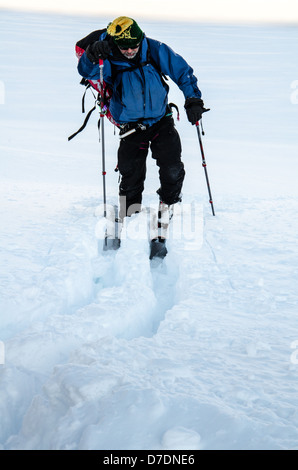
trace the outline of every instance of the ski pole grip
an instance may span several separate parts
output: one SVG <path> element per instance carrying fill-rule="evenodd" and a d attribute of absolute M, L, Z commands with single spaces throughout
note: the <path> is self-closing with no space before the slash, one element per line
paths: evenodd
<path fill-rule="evenodd" d="M 103 109 L 104 101 L 104 97 L 103 82 L 104 84 L 103 77 L 103 59 L 99 58 L 99 62 L 100 76 L 100 100 L 101 116 L 103 116 Z"/>
<path fill-rule="evenodd" d="M 100 76 L 100 81 L 103 86 L 103 59 L 99 59 Z"/>

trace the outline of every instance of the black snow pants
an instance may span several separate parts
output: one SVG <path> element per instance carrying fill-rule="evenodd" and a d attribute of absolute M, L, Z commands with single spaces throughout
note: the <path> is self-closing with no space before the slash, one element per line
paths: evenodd
<path fill-rule="evenodd" d="M 182 187 L 185 174 L 183 162 L 181 160 L 181 143 L 179 135 L 175 127 L 173 119 L 171 115 L 166 115 L 162 119 L 145 130 L 135 132 L 125 138 L 121 139 L 118 151 L 118 167 L 121 177 L 119 189 L 120 201 L 120 218 L 130 214 L 141 208 L 142 196 L 146 174 L 146 159 L 150 148 L 153 158 L 159 168 L 160 187 L 157 192 L 161 201 L 166 204 L 171 205 L 180 201 Z"/>

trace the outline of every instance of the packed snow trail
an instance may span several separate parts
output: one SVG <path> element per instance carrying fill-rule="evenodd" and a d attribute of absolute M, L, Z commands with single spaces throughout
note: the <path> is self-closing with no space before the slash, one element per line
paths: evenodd
<path fill-rule="evenodd" d="M 7 342 L 6 368 L 2 371 L 2 383 L 7 383 L 6 395 L 2 393 L 2 415 L 8 417 L 6 449 L 106 449 L 237 448 L 268 448 L 294 447 L 297 436 L 295 425 L 295 387 L 284 385 L 295 378 L 296 370 L 290 359 L 290 345 L 298 332 L 287 326 L 296 309 L 296 284 L 294 275 L 291 289 L 287 278 L 283 280 L 281 268 L 287 273 L 296 266 L 294 233 L 287 241 L 287 253 L 283 252 L 284 238 L 275 233 L 276 222 L 281 220 L 285 207 L 297 209 L 297 201 L 263 201 L 264 208 L 274 207 L 266 221 L 263 216 L 263 232 L 254 237 L 254 220 L 260 212 L 252 201 L 241 202 L 241 212 L 230 202 L 229 209 L 217 216 L 216 224 L 209 214 L 205 215 L 206 234 L 204 246 L 198 251 L 180 251 L 173 241 L 162 271 L 150 270 L 147 243 L 128 240 L 120 250 L 110 256 L 97 254 L 96 239 L 88 236 L 96 226 L 93 203 L 73 207 L 70 216 L 63 215 L 64 227 L 71 236 L 54 246 L 46 267 L 55 275 L 50 278 L 51 293 L 43 292 L 47 300 L 53 299 L 53 293 L 60 292 L 60 280 L 55 274 L 70 257 L 75 257 L 76 276 L 83 281 L 87 271 L 89 287 L 85 302 L 66 291 L 60 304 L 61 311 L 49 312 L 47 303 L 38 307 L 42 321 L 37 321 Z M 239 216 L 247 229 L 243 240 Z M 89 228 L 82 237 L 82 224 Z M 89 267 L 82 271 L 82 258 Z M 273 255 L 280 264 L 270 264 Z M 243 242 L 251 254 L 243 253 Z M 61 306 L 66 303 L 70 306 L 68 312 Z"/>
<path fill-rule="evenodd" d="M 129 339 L 140 336 L 152 336 L 163 318 L 167 307 L 172 306 L 176 272 L 171 276 L 163 274 L 163 268 L 151 271 L 148 255 L 148 242 L 144 239 L 139 245 L 133 240 L 123 241 L 123 247 L 116 253 L 105 254 L 98 251 L 98 241 L 95 235 L 98 229 L 95 214 L 99 211 L 92 201 L 86 204 L 78 203 L 73 204 L 70 214 L 63 213 L 59 221 L 55 211 L 53 232 L 49 231 L 50 223 L 36 223 L 40 218 L 40 213 L 33 224 L 37 234 L 44 233 L 46 243 L 36 247 L 38 258 L 44 249 L 44 254 L 30 286 L 26 284 L 26 272 L 19 285 L 13 285 L 16 292 L 19 286 L 19 298 L 13 297 L 8 290 L 2 304 L 11 315 L 7 316 L 7 328 L 2 329 L 2 335 L 7 336 L 6 347 L 6 363 L 9 371 L 14 370 L 13 378 L 9 375 L 14 385 L 11 390 L 4 393 L 2 405 L 14 426 L 32 399 L 31 394 L 24 393 L 24 389 L 31 390 L 33 380 L 35 390 L 40 390 L 54 366 L 67 362 L 70 353 L 82 344 L 96 341 L 101 338 L 112 336 Z M 27 231 L 23 229 L 22 251 L 17 263 L 22 263 L 29 254 L 32 259 L 36 256 L 32 244 L 32 225 Z M 35 188 L 34 193 L 38 202 L 45 189 L 45 186 Z M 22 396 L 15 395 L 19 379 L 22 383 Z M 10 338 L 11 327 L 17 332 L 19 327 L 23 332 Z M 20 198 L 26 190 L 18 187 Z M 9 187 L 3 187 L 3 192 L 9 195 Z M 8 370 L 2 370 L 4 382 Z M 11 433 L 15 430 L 7 426 Z M 57 187 L 55 196 L 59 197 Z M 67 191 L 63 186 L 60 191 Z"/>
<path fill-rule="evenodd" d="M 298 354 L 297 297 L 297 208 L 297 107 L 290 101 L 291 82 L 296 79 L 296 58 L 297 30 L 292 28 L 168 24 L 158 25 L 149 22 L 144 25 L 147 35 L 162 39 L 183 55 L 198 73 L 205 101 L 212 110 L 206 118 L 204 147 L 217 217 L 211 215 L 195 132 L 184 117 L 177 126 L 182 138 L 186 177 L 182 205 L 186 223 L 197 213 L 196 240 L 188 239 L 189 230 L 179 235 L 179 217 L 173 219 L 174 232 L 168 243 L 169 252 L 162 265 L 153 268 L 148 258 L 148 239 L 137 235 L 145 214 L 130 219 L 126 228 L 130 231 L 118 251 L 107 255 L 98 250 L 103 222 L 101 213 L 100 158 L 95 121 L 71 144 L 66 139 L 81 124 L 80 101 L 82 92 L 75 69 L 74 45 L 77 39 L 111 20 L 27 14 L 1 11 L 1 79 L 5 84 L 5 103 L 1 105 L 1 161 L 0 304 L 1 326 L 0 340 L 6 354 L 0 365 L 0 447 L 6 449 L 296 449 L 298 438 L 297 395 Z M 118 182 L 114 170 L 118 139 L 107 125 L 107 182 L 110 204 L 116 204 Z M 149 156 L 144 206 L 157 205 L 158 170 Z M 183 96 L 171 87 L 171 99 L 183 109 Z M 181 46 L 180 38 L 191 33 L 193 40 Z M 276 101 L 282 119 L 276 120 Z M 42 80 L 35 79 L 42 67 Z"/>

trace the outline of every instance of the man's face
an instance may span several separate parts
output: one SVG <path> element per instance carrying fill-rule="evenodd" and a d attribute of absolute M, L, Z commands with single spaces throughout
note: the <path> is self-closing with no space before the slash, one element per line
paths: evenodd
<path fill-rule="evenodd" d="M 128 59 L 133 59 L 136 55 L 137 54 L 139 49 L 139 45 L 135 46 L 137 47 L 131 48 L 121 48 L 118 46 L 119 49 L 122 54 Z"/>

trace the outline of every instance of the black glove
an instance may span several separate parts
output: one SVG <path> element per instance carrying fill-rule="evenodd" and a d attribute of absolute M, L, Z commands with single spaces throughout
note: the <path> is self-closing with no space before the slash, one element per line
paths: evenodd
<path fill-rule="evenodd" d="M 184 107 L 185 107 L 187 115 L 188 120 L 190 121 L 192 125 L 196 124 L 201 118 L 203 113 L 208 111 L 211 109 L 208 109 L 204 108 L 204 103 L 202 99 L 194 97 L 192 97 L 186 99 Z"/>
<path fill-rule="evenodd" d="M 111 51 L 111 47 L 107 41 L 96 41 L 88 46 L 86 50 L 86 54 L 88 59 L 94 64 L 97 64 L 99 61 L 99 59 L 106 60 L 109 55 Z"/>

